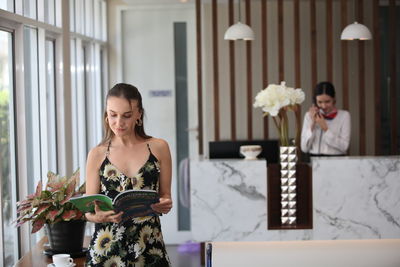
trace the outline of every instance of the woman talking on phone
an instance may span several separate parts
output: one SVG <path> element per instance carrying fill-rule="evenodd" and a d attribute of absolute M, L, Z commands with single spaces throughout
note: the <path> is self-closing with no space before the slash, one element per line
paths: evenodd
<path fill-rule="evenodd" d="M 301 150 L 311 156 L 339 156 L 346 155 L 349 146 L 351 130 L 350 119 L 350 115 L 348 111 L 337 109 L 335 105 L 335 87 L 329 82 L 319 82 L 314 89 L 313 104 L 305 115 L 302 129 L 301 140 Z"/>

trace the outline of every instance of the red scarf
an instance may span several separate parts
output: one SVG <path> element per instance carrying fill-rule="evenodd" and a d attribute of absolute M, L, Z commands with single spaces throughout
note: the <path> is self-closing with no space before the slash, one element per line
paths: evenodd
<path fill-rule="evenodd" d="M 330 112 L 331 113 L 326 114 L 322 114 L 325 119 L 327 120 L 331 120 L 335 118 L 337 114 L 337 112 L 338 112 L 336 108 L 335 109 Z"/>

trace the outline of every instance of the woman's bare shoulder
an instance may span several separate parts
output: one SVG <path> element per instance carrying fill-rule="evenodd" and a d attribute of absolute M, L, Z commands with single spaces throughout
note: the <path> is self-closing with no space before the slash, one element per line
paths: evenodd
<path fill-rule="evenodd" d="M 88 156 L 88 161 L 97 164 L 95 163 L 99 163 L 103 161 L 106 155 L 107 147 L 102 145 L 97 145 L 99 146 L 94 147 L 89 151 Z"/>
<path fill-rule="evenodd" d="M 168 145 L 167 141 L 161 138 L 151 137 L 153 138 L 150 138 L 148 142 L 152 143 L 156 145 L 162 146 L 164 145 Z"/>
<path fill-rule="evenodd" d="M 150 148 L 155 155 L 158 156 L 158 155 L 161 156 L 165 154 L 165 153 L 169 153 L 169 146 L 167 141 L 163 139 L 153 137 L 146 142 L 149 144 Z"/>

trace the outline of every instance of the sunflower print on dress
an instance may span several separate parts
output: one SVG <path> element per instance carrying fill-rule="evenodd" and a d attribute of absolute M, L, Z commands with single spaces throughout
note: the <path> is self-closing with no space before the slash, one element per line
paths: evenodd
<path fill-rule="evenodd" d="M 171 266 L 169 258 L 166 251 L 161 229 L 160 220 L 158 216 L 145 216 L 131 219 L 119 224 L 115 223 L 101 223 L 95 224 L 95 230 L 89 248 L 87 255 L 86 266 L 95 267 L 118 267 L 167 267 Z M 106 195 L 113 199 L 121 191 L 132 189 L 149 189 L 158 191 L 159 185 L 160 166 L 158 160 L 151 152 L 146 163 L 140 168 L 135 176 L 129 177 L 117 169 L 106 157 L 100 168 L 100 185 L 101 193 Z"/>

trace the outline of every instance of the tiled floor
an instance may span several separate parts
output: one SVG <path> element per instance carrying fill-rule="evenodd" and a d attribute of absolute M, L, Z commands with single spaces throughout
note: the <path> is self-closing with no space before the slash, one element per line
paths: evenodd
<path fill-rule="evenodd" d="M 201 267 L 200 252 L 178 252 L 178 245 L 167 245 L 167 251 L 171 261 L 172 267 Z"/>

